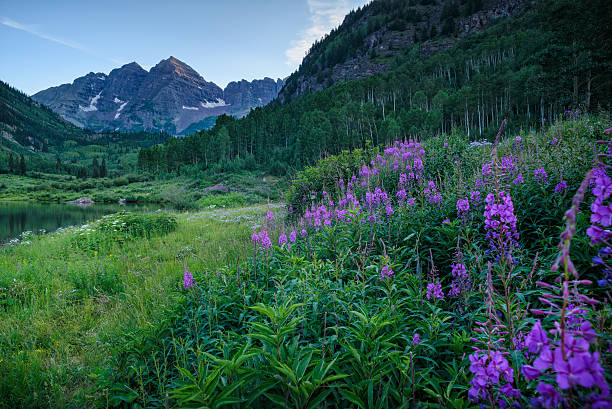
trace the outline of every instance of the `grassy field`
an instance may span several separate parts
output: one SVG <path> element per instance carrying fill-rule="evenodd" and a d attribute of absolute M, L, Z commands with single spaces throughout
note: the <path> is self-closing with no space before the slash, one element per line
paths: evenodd
<path fill-rule="evenodd" d="M 113 223 L 113 218 L 106 220 L 106 229 L 99 223 L 80 228 L 32 238 L 30 242 L 0 249 L 0 397 L 0 407 L 80 407 L 96 393 L 91 387 L 90 374 L 106 364 L 119 340 L 123 342 L 148 327 L 169 311 L 179 309 L 185 300 L 181 289 L 184 263 L 193 272 L 213 272 L 218 268 L 244 258 L 252 225 L 259 224 L 267 206 L 253 206 L 229 210 L 211 210 L 195 213 L 175 213 L 170 215 L 176 219 L 176 230 L 143 237 L 123 232 L 108 232 Z M 147 225 L 149 232 L 156 230 Z"/>
<path fill-rule="evenodd" d="M 237 174 L 220 174 L 199 178 L 177 177 L 160 180 L 148 176 L 132 174 L 112 179 L 108 178 L 94 179 L 77 179 L 73 176 L 35 173 L 31 173 L 27 176 L 0 174 L 0 201 L 65 201 L 88 197 L 98 202 L 116 202 L 121 198 L 131 202 L 146 202 L 167 203 L 179 209 L 191 209 L 230 206 L 241 206 L 260 203 L 265 203 L 269 200 L 275 200 L 281 197 L 281 190 L 286 181 L 257 172 L 245 172 Z"/>

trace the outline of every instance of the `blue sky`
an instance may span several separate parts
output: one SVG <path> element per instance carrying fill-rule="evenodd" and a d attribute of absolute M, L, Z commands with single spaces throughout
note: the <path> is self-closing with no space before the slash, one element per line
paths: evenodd
<path fill-rule="evenodd" d="M 69 82 L 92 71 L 108 73 L 112 69 L 135 60 L 146 69 L 172 55 L 191 66 L 206 79 L 222 87 L 233 80 L 262 78 L 266 76 L 274 78 L 285 77 L 295 70 L 311 44 L 341 22 L 348 11 L 369 2 L 365 0 L 128 0 L 90 1 L 86 0 L 0 0 L 0 79 L 29 94 L 56 85 Z"/>

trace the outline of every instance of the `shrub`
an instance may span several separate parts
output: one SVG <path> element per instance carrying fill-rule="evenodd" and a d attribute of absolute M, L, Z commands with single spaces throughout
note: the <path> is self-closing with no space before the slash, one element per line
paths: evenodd
<path fill-rule="evenodd" d="M 72 244 L 78 248 L 96 251 L 104 246 L 109 247 L 116 244 L 120 245 L 125 242 L 144 237 L 149 238 L 155 236 L 162 236 L 175 230 L 177 226 L 177 222 L 175 217 L 166 213 L 156 213 L 146 214 L 132 213 L 123 211 L 118 213 L 108 215 L 95 222 L 80 227 L 76 232 L 72 240 Z"/>

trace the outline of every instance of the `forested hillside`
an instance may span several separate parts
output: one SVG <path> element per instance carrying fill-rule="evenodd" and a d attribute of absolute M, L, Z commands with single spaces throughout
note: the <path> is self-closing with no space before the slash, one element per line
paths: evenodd
<path fill-rule="evenodd" d="M 111 172 L 117 175 L 136 169 L 136 154 L 140 148 L 162 143 L 168 139 L 169 135 L 161 133 L 127 133 L 111 132 L 99 133 L 76 127 L 45 106 L 34 101 L 25 94 L 0 81 L 0 173 L 9 173 L 24 174 L 29 171 L 66 174 L 82 177 L 93 176 L 106 176 Z"/>
<path fill-rule="evenodd" d="M 413 0 L 384 0 L 373 2 L 366 6 L 352 11 L 346 15 L 342 24 L 318 41 L 314 43 L 297 70 L 288 78 L 285 86 L 280 95 L 281 101 L 288 101 L 304 94 L 321 90 L 340 80 L 349 80 L 363 78 L 379 73 L 388 72 L 394 68 L 395 57 L 400 56 L 408 48 L 416 46 L 420 55 L 425 56 L 452 48 L 454 44 L 465 36 L 481 32 L 493 24 L 497 19 L 516 15 L 527 8 L 528 2 L 524 0 L 455 0 L 449 1 Z"/>
<path fill-rule="evenodd" d="M 204 169 L 227 170 L 256 167 L 278 174 L 313 163 L 321 157 L 346 149 L 365 146 L 369 140 L 374 144 L 415 136 L 425 137 L 454 129 L 468 135 L 472 141 L 490 135 L 502 118 L 508 118 L 509 129 L 540 127 L 560 117 L 580 112 L 609 110 L 612 92 L 612 44 L 612 29 L 608 23 L 612 18 L 612 10 L 607 1 L 580 2 L 541 0 L 528 5 L 518 15 L 497 19 L 482 33 L 466 35 L 448 50 L 425 55 L 420 51 L 421 41 L 396 53 L 389 72 L 357 80 L 342 80 L 321 91 L 304 95 L 288 103 L 276 101 L 265 107 L 256 109 L 241 120 L 220 116 L 214 128 L 140 152 L 138 160 L 140 169 L 161 172 L 196 172 Z M 443 2 L 433 7 L 461 11 L 461 2 Z M 366 16 L 374 7 L 381 13 L 394 7 L 379 7 L 376 1 L 361 10 Z M 436 43 L 429 38 L 426 43 L 433 47 Z M 320 46 L 314 46 L 312 52 L 319 52 Z M 318 75 L 313 65 L 311 76 Z M 406 19 L 404 29 L 412 23 Z M 423 14 L 427 6 L 420 5 Z"/>

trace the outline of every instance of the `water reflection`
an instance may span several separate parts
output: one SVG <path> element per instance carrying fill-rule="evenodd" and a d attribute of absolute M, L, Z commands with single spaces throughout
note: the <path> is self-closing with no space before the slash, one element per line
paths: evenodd
<path fill-rule="evenodd" d="M 62 227 L 83 224 L 97 219 L 105 215 L 122 210 L 146 212 L 155 211 L 164 206 L 157 204 L 103 204 L 97 203 L 87 206 L 80 206 L 76 204 L 66 203 L 0 202 L 0 244 L 21 235 L 23 231 L 30 231 L 37 233 L 44 231 L 50 232 Z"/>

